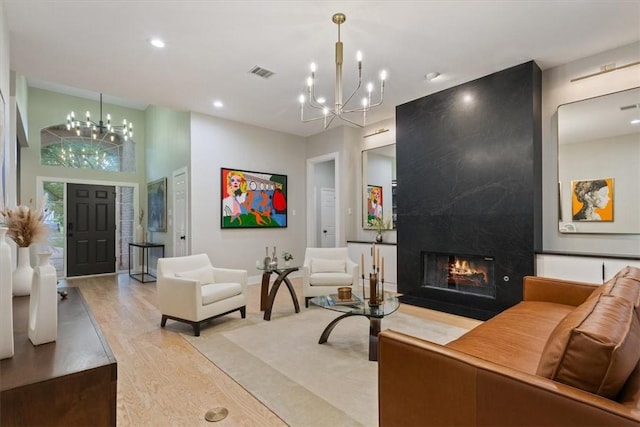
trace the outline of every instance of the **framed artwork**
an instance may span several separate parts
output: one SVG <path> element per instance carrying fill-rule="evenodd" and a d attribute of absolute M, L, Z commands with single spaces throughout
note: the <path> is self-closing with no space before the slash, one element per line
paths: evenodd
<path fill-rule="evenodd" d="M 383 187 L 375 185 L 367 185 L 367 226 L 371 227 L 375 226 L 372 221 L 375 219 L 382 219 L 383 215 Z"/>
<path fill-rule="evenodd" d="M 278 174 L 241 170 L 242 169 L 221 168 L 221 229 L 259 228 L 287 228 L 287 176 Z"/>
<path fill-rule="evenodd" d="M 166 226 L 167 222 L 166 218 L 167 202 L 167 178 L 165 177 L 147 184 L 148 212 L 148 230 L 153 231 L 166 232 Z"/>
<path fill-rule="evenodd" d="M 613 215 L 614 193 L 614 178 L 601 178 L 603 179 L 579 180 L 575 180 L 571 182 L 572 196 L 572 217 L 573 221 L 611 222 L 615 219 Z"/>

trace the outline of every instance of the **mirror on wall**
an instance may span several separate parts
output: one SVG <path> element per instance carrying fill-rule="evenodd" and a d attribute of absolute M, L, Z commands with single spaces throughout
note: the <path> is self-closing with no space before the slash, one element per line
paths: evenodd
<path fill-rule="evenodd" d="M 558 125 L 558 171 L 559 231 L 565 233 L 640 234 L 640 146 L 640 88 L 627 90 L 559 106 L 557 111 Z"/>
<path fill-rule="evenodd" d="M 396 203 L 396 143 L 362 151 L 362 174 L 363 192 L 362 196 L 363 216 L 363 229 L 375 229 L 374 218 L 381 218 L 388 227 L 395 229 L 397 220 Z"/>

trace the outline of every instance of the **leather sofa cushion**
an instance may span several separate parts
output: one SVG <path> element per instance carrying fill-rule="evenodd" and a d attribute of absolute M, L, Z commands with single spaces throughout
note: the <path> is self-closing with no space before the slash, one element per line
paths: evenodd
<path fill-rule="evenodd" d="M 558 323 L 575 308 L 574 306 L 538 301 L 524 301 L 510 308 L 466 333 L 461 337 L 447 344 L 446 346 L 476 357 L 531 374 L 535 374 L 541 354 L 549 337 Z"/>
<path fill-rule="evenodd" d="M 636 267 L 628 266 L 618 272 L 614 277 L 619 278 L 627 278 L 632 279 L 638 281 L 640 281 L 640 268 Z"/>
<path fill-rule="evenodd" d="M 538 375 L 611 399 L 615 399 L 640 359 L 640 323 L 630 302 L 625 299 L 609 295 L 602 295 L 597 298 L 590 299 L 576 308 L 561 321 L 554 330 L 545 346 L 537 371 Z"/>
<path fill-rule="evenodd" d="M 602 295 L 611 295 L 623 298 L 631 302 L 640 317 L 640 281 L 636 280 L 629 276 L 622 276 L 620 277 L 615 277 L 611 280 L 603 285 L 602 286 L 603 290 Z"/>
<path fill-rule="evenodd" d="M 640 362 L 629 377 L 625 385 L 622 390 L 618 399 L 619 403 L 636 410 L 640 410 Z"/>

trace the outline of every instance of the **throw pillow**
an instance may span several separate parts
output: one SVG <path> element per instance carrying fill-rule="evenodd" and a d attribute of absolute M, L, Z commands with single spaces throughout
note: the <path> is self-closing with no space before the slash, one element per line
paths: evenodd
<path fill-rule="evenodd" d="M 601 295 L 600 297 L 588 300 L 568 314 L 556 327 L 550 336 L 543 351 L 537 370 L 538 375 L 596 394 L 612 399 L 617 396 L 640 359 L 640 323 L 630 302 L 625 299 L 609 295 Z"/>
<path fill-rule="evenodd" d="M 311 263 L 311 273 L 346 273 L 346 264 L 345 260 L 322 259 L 320 258 L 312 258 Z"/>
<path fill-rule="evenodd" d="M 197 269 L 180 272 L 176 272 L 175 275 L 177 277 L 199 281 L 201 285 L 214 283 L 214 270 L 212 266 L 205 266 Z"/>

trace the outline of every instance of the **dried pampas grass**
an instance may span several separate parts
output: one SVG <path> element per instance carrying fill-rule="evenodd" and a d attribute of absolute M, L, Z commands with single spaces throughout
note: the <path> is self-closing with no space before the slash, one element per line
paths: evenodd
<path fill-rule="evenodd" d="M 49 229 L 44 223 L 44 211 L 41 209 L 33 209 L 29 206 L 21 205 L 13 209 L 7 208 L 0 211 L 0 215 L 4 217 L 4 223 L 8 230 L 7 235 L 20 247 L 27 247 L 34 243 L 44 243 L 47 239 Z"/>

